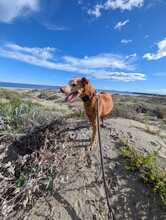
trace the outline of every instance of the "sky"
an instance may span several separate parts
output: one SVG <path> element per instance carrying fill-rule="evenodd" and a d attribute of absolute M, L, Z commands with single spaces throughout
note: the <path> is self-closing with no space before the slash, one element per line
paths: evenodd
<path fill-rule="evenodd" d="M 62 85 L 67 83 L 71 78 L 78 77 L 87 77 L 97 89 L 143 92 L 166 94 L 166 1 L 164 0 L 58 0 L 0 0 L 0 81 L 7 82 L 27 83 L 45 85 Z"/>

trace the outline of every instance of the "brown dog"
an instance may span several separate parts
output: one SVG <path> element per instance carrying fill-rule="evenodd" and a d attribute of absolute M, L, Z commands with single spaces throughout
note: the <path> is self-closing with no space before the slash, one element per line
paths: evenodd
<path fill-rule="evenodd" d="M 66 94 L 66 96 L 65 100 L 68 102 L 72 102 L 74 101 L 76 97 L 80 97 L 83 101 L 86 114 L 92 126 L 93 130 L 91 144 L 91 148 L 93 148 L 95 143 L 96 136 L 96 132 L 97 124 L 96 126 L 97 106 L 97 97 L 96 90 L 86 78 L 76 78 L 72 80 L 71 80 L 68 85 L 61 88 L 60 89 L 62 93 Z M 104 92 L 102 92 L 98 94 L 99 102 L 99 115 L 103 124 L 103 120 L 105 116 L 106 116 L 112 111 L 113 107 L 113 103 L 111 94 Z"/>

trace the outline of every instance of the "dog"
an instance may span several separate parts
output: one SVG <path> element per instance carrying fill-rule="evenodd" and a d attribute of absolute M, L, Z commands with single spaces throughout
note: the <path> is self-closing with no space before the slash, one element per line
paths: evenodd
<path fill-rule="evenodd" d="M 82 78 L 75 78 L 69 81 L 69 84 L 65 86 L 60 88 L 60 91 L 66 95 L 65 101 L 70 103 L 74 101 L 76 97 L 80 97 L 83 102 L 86 114 L 91 124 L 92 128 L 92 136 L 91 140 L 90 149 L 91 150 L 94 148 L 96 139 L 97 121 L 96 119 L 97 115 L 97 98 L 99 98 L 99 116 L 102 121 L 102 125 L 103 123 L 103 119 L 111 112 L 113 108 L 113 103 L 112 96 L 110 93 L 104 92 L 100 92 L 97 96 L 96 90 L 92 85 L 89 80 L 84 77 Z"/>

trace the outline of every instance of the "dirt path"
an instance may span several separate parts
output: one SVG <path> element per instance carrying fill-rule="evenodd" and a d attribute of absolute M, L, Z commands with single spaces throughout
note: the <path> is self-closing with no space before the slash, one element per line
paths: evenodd
<path fill-rule="evenodd" d="M 56 145 L 59 152 L 68 152 L 67 159 L 65 163 L 64 171 L 59 177 L 61 180 L 59 185 L 54 190 L 52 196 L 45 198 L 40 198 L 29 212 L 25 213 L 21 212 L 10 215 L 7 219 L 42 220 L 46 219 L 63 220 L 100 220 L 107 219 L 107 210 L 101 176 L 100 162 L 99 158 L 98 149 L 90 154 L 90 159 L 89 163 L 82 159 L 82 154 L 89 143 L 90 134 L 89 127 L 86 121 L 81 121 L 73 122 L 69 120 L 65 125 L 66 129 L 62 131 Z M 121 139 L 127 138 L 130 143 L 137 148 L 147 151 L 151 151 L 156 150 L 158 141 L 162 145 L 161 150 L 161 156 L 165 157 L 165 143 L 163 139 L 147 133 L 143 131 L 141 123 L 130 120 L 118 118 L 120 119 L 110 119 L 106 121 L 106 128 L 102 128 L 101 132 L 104 151 L 105 163 L 108 184 L 110 191 L 110 200 L 117 220 L 150 220 L 162 220 L 166 219 L 166 210 L 161 209 L 159 198 L 149 191 L 138 178 L 136 174 L 127 173 L 124 167 L 124 162 L 119 153 L 121 146 Z"/>

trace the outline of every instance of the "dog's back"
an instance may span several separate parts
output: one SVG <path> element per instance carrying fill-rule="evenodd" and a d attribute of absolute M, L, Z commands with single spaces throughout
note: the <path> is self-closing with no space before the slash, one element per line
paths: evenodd
<path fill-rule="evenodd" d="M 101 92 L 100 94 L 99 92 L 99 113 L 101 118 L 102 116 L 102 118 L 106 116 L 111 112 L 113 108 L 113 104 L 112 95 L 109 93 L 105 92 Z"/>

